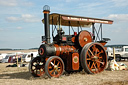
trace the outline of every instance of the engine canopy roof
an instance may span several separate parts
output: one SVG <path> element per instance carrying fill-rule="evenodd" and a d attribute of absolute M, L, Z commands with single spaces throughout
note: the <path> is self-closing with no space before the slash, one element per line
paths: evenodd
<path fill-rule="evenodd" d="M 77 26 L 85 27 L 89 27 L 94 23 L 110 24 L 114 23 L 113 22 L 112 20 L 102 19 L 94 18 L 86 17 L 78 16 L 68 15 L 55 13 L 51 13 L 53 14 L 50 14 L 50 24 L 53 25 L 58 25 L 59 24 L 63 26 L 68 26 L 79 27 Z M 41 21 L 44 22 L 44 19 Z"/>

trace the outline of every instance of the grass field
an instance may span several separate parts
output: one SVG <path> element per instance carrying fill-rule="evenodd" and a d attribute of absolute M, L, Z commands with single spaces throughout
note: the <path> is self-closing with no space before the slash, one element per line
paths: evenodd
<path fill-rule="evenodd" d="M 35 52 L 39 50 L 2 50 L 4 51 L 0 51 L 0 53 L 9 53 L 22 52 L 26 52 L 24 53 L 31 52 Z"/>
<path fill-rule="evenodd" d="M 0 85 L 79 85 L 77 84 L 82 85 L 128 85 L 128 70 L 118 71 L 110 71 L 106 70 L 103 72 L 98 74 L 92 75 L 88 74 L 83 71 L 75 73 L 67 74 L 66 73 L 59 78 L 53 78 L 49 79 L 46 75 L 41 77 L 37 78 L 32 77 L 30 73 L 29 72 L 28 67 L 5 67 L 10 64 L 12 63 L 0 63 Z M 124 62 L 124 63 L 128 65 L 128 62 Z"/>
<path fill-rule="evenodd" d="M 28 67 L 7 67 L 5 66 L 10 65 L 13 63 L 0 63 L 0 85 L 128 85 L 128 70 L 118 71 L 112 71 L 106 70 L 100 73 L 92 75 L 88 74 L 85 72 L 84 71 L 72 73 L 70 74 L 65 73 L 59 78 L 51 78 L 51 79 L 49 78 L 45 75 L 41 77 L 35 78 L 29 73 L 29 71 Z M 126 64 L 128 67 L 128 61 L 120 61 Z M 26 52 L 28 52 L 27 50 Z"/>

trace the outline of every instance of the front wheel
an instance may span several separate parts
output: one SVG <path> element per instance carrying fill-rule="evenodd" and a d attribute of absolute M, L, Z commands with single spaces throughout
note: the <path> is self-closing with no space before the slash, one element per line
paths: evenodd
<path fill-rule="evenodd" d="M 121 59 L 122 58 L 118 57 L 116 59 L 117 62 L 121 61 Z"/>
<path fill-rule="evenodd" d="M 45 73 L 44 68 L 44 62 L 40 61 L 42 60 L 41 57 L 36 57 L 32 59 L 29 64 L 29 72 L 35 77 L 39 77 L 43 75 Z"/>
<path fill-rule="evenodd" d="M 47 62 L 46 60 L 45 69 L 46 74 L 49 78 L 54 77 L 58 77 L 62 75 L 64 70 L 64 65 L 63 61 L 60 57 L 56 56 L 50 56 L 52 57 L 48 58 Z"/>
<path fill-rule="evenodd" d="M 116 61 L 121 61 L 121 55 L 120 54 L 116 54 L 115 57 L 116 57 Z"/>

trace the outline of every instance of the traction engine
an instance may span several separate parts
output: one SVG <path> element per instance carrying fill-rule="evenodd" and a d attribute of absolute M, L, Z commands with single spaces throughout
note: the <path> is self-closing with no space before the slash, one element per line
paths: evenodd
<path fill-rule="evenodd" d="M 45 18 L 41 21 L 45 24 L 44 25 L 45 36 L 42 36 L 42 46 L 41 44 L 38 50 L 39 56 L 36 57 L 32 59 L 30 63 L 29 68 L 30 71 L 33 76 L 38 77 L 42 76 L 44 73 L 49 77 L 58 77 L 62 75 L 64 71 L 69 72 L 69 73 L 75 71 L 82 71 L 80 70 L 84 69 L 84 71 L 90 74 L 94 74 L 102 72 L 105 68 L 107 63 L 107 56 L 104 45 L 107 43 L 108 38 L 102 38 L 102 24 L 111 24 L 114 22 L 110 20 L 109 20 L 93 18 L 77 16 L 67 15 L 54 13 L 50 14 L 50 7 L 46 5 L 45 5 L 43 9 L 44 17 Z M 100 23 L 101 37 L 101 38 L 98 37 L 99 29 L 97 33 L 95 26 L 94 28 L 94 26 L 95 23 Z M 61 26 L 69 26 L 69 31 L 69 35 L 66 35 Z M 88 26 L 92 26 L 92 33 L 86 30 L 82 30 L 82 27 L 90 27 Z M 51 44 L 50 39 L 50 25 L 52 25 L 52 33 L 53 41 Z M 71 28 L 73 31 L 73 27 L 78 27 L 78 32 L 75 32 L 74 30 L 73 34 L 70 34 L 71 32 Z M 55 29 L 57 31 L 57 33 L 54 37 L 54 33 Z M 96 39 L 100 39 L 100 40 L 99 41 Z M 58 27 L 58 28 L 55 27 L 59 26 Z M 81 32 L 80 30 L 81 28 Z"/>

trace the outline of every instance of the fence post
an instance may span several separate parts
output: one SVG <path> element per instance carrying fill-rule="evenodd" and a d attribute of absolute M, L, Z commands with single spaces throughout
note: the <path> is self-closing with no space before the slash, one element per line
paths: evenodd
<path fill-rule="evenodd" d="M 16 52 L 17 62 L 17 68 L 18 66 L 18 56 Z"/>
<path fill-rule="evenodd" d="M 115 48 L 113 46 L 113 55 L 115 61 Z"/>
<path fill-rule="evenodd" d="M 22 55 L 20 55 L 21 59 L 21 66 L 23 64 L 22 59 Z"/>

